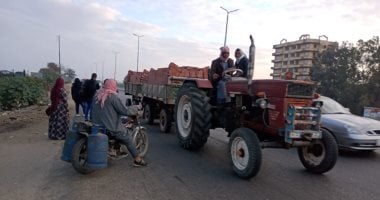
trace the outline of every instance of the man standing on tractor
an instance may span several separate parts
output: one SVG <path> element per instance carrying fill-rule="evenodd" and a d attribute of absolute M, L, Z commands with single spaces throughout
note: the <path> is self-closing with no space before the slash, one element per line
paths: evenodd
<path fill-rule="evenodd" d="M 220 55 L 218 59 L 213 60 L 211 66 L 210 77 L 213 87 L 216 88 L 216 97 L 217 104 L 221 105 L 221 104 L 225 103 L 226 97 L 226 92 L 225 83 L 226 83 L 222 76 L 223 76 L 223 73 L 226 69 L 234 67 L 234 63 L 232 59 L 230 58 L 229 57 L 229 48 L 226 46 L 220 48 Z"/>

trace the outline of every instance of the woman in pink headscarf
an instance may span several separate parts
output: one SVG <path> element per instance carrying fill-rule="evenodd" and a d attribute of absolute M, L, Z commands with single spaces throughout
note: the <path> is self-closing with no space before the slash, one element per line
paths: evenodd
<path fill-rule="evenodd" d="M 91 114 L 91 120 L 93 123 L 105 126 L 107 130 L 111 131 L 115 135 L 115 139 L 126 146 L 130 152 L 134 159 L 134 166 L 145 166 L 146 164 L 144 160 L 140 157 L 136 148 L 133 143 L 131 138 L 126 128 L 122 125 L 121 118 L 123 116 L 134 116 L 138 114 L 138 110 L 140 106 L 135 106 L 125 107 L 117 95 L 117 84 L 115 80 L 111 79 L 107 79 L 104 84 L 103 88 L 98 91 L 95 96 L 93 108 Z"/>
<path fill-rule="evenodd" d="M 50 96 L 51 104 L 51 108 L 49 120 L 48 136 L 50 139 L 57 140 L 65 139 L 69 128 L 69 112 L 67 100 L 67 96 L 66 91 L 64 87 L 64 80 L 62 77 L 58 77 L 60 78 L 57 78 L 55 84 L 52 89 L 51 92 Z"/>

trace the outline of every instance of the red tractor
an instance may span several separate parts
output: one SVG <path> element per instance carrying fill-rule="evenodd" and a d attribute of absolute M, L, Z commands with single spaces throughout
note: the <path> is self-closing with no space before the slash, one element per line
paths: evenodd
<path fill-rule="evenodd" d="M 249 57 L 250 62 L 247 79 L 236 75 L 242 72 L 238 69 L 225 70 L 228 81 L 226 85 L 229 101 L 222 106 L 215 103 L 215 91 L 208 79 L 186 79 L 177 94 L 174 111 L 174 119 L 176 126 L 176 130 L 180 145 L 186 149 L 192 150 L 201 148 L 206 143 L 209 136 L 209 130 L 213 128 L 223 128 L 228 132 L 229 140 L 229 152 L 232 168 L 239 177 L 247 179 L 256 175 L 260 170 L 262 155 L 261 148 L 287 148 L 297 147 L 300 160 L 308 171 L 319 174 L 324 173 L 332 169 L 337 161 L 338 151 L 336 142 L 332 135 L 320 128 L 320 112 L 321 102 L 313 101 L 316 97 L 316 83 L 294 80 L 252 80 L 254 68 L 255 45 L 252 36 Z"/>

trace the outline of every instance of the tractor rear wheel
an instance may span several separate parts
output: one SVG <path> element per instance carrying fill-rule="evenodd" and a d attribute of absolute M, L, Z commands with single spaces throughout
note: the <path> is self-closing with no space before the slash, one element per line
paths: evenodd
<path fill-rule="evenodd" d="M 211 127 L 211 121 L 212 115 L 210 111 L 211 107 L 209 103 L 209 98 L 207 97 L 205 92 L 199 89 L 195 86 L 190 84 L 184 84 L 179 91 L 176 99 L 175 108 L 175 114 L 176 130 L 180 145 L 186 149 L 198 149 L 204 146 L 209 136 L 209 130 Z"/>
<path fill-rule="evenodd" d="M 238 176 L 244 179 L 248 179 L 254 176 L 259 172 L 261 165 L 261 158 L 262 160 L 260 142 L 255 132 L 247 128 L 238 128 L 232 132 L 229 143 L 230 157 L 231 164 L 234 171 Z"/>
<path fill-rule="evenodd" d="M 322 129 L 322 139 L 314 141 L 310 146 L 300 147 L 298 149 L 298 154 L 301 162 L 307 170 L 313 173 L 320 174 L 324 173 L 330 170 L 334 167 L 337 160 L 338 154 L 338 149 L 337 144 L 334 137 L 328 130 Z"/>

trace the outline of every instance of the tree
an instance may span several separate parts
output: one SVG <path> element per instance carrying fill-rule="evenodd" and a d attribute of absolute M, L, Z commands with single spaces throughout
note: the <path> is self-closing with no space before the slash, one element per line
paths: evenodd
<path fill-rule="evenodd" d="M 48 86 L 52 86 L 57 78 L 59 77 L 59 67 L 54 62 L 51 62 L 47 63 L 47 68 L 40 68 L 39 73 L 41 73 L 43 78 L 46 82 Z"/>
<path fill-rule="evenodd" d="M 48 64 L 47 62 L 47 69 L 48 67 L 49 71 L 54 72 L 59 74 L 60 70 L 58 65 L 57 64 L 53 62 L 49 62 Z"/>
<path fill-rule="evenodd" d="M 73 69 L 69 68 L 65 68 L 64 71 L 64 77 L 68 78 L 71 82 L 76 76 L 77 76 L 75 71 Z"/>
<path fill-rule="evenodd" d="M 353 113 L 361 115 L 364 106 L 369 106 L 380 107 L 380 42 L 379 37 L 374 37 L 368 41 L 360 40 L 358 41 L 356 46 L 351 43 L 345 42 L 336 50 L 330 49 L 320 53 L 313 61 L 312 80 L 320 82 L 319 92 L 323 95 L 331 97 L 350 109 Z"/>

